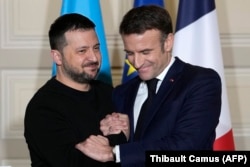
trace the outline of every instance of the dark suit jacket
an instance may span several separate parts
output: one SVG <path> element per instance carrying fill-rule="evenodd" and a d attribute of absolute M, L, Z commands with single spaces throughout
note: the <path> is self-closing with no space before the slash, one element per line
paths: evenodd
<path fill-rule="evenodd" d="M 120 145 L 120 154 L 122 166 L 144 166 L 146 150 L 212 150 L 214 139 L 215 141 L 215 129 L 219 121 L 221 106 L 221 81 L 219 76 L 214 70 L 191 65 L 183 62 L 177 58 L 169 70 L 164 79 L 153 102 L 153 104 L 150 110 L 150 114 L 146 120 L 139 141 L 134 141 L 133 138 L 134 134 L 133 115 L 133 108 L 138 88 L 141 80 L 137 77 L 115 88 L 113 95 L 113 100 L 117 112 L 126 113 L 130 119 L 130 128 L 131 130 L 129 143 Z"/>

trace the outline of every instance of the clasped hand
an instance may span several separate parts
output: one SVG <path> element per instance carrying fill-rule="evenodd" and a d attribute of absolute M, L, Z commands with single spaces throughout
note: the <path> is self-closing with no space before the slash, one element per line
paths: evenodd
<path fill-rule="evenodd" d="M 75 147 L 87 156 L 98 161 L 103 162 L 112 161 L 114 160 L 113 153 L 113 147 L 110 146 L 108 140 L 105 136 L 107 136 L 113 134 L 118 134 L 123 131 L 128 141 L 129 137 L 130 130 L 129 123 L 129 119 L 127 115 L 119 113 L 114 113 L 107 115 L 100 123 L 100 128 L 104 136 L 99 135 L 95 136 L 96 135 L 92 135 L 84 141 L 80 143 L 76 144 L 76 146 Z"/>
<path fill-rule="evenodd" d="M 125 114 L 117 113 L 113 113 L 108 115 L 100 122 L 100 128 L 103 133 L 104 136 L 107 136 L 113 134 L 120 134 L 118 133 L 123 132 L 128 140 L 129 136 L 130 129 L 129 128 L 129 119 L 127 115 Z"/>

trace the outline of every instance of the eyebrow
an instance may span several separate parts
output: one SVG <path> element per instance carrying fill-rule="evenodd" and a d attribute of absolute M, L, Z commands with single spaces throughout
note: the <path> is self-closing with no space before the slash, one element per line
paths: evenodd
<path fill-rule="evenodd" d="M 90 46 L 81 46 L 76 49 L 84 49 L 92 47 Z M 98 44 L 93 45 L 93 47 L 100 46 L 100 43 L 96 43 Z"/>
<path fill-rule="evenodd" d="M 147 48 L 149 49 L 145 49 L 138 51 L 141 53 L 147 51 L 152 51 L 154 49 L 151 49 Z M 132 51 L 131 51 L 124 49 L 125 52 L 134 52 Z"/>

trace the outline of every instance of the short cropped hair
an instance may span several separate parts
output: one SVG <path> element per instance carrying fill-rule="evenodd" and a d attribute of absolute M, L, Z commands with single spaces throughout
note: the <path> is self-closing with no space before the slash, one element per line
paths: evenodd
<path fill-rule="evenodd" d="M 65 37 L 65 33 L 69 31 L 80 30 L 84 30 L 95 29 L 95 24 L 88 18 L 80 14 L 75 13 L 71 13 L 69 14 L 65 14 L 59 17 L 55 20 L 53 24 L 51 24 L 49 32 L 49 40 L 51 49 L 54 49 L 60 51 L 61 53 L 63 49 L 67 44 L 67 42 Z"/>
<path fill-rule="evenodd" d="M 163 36 L 167 36 L 168 34 L 173 32 L 172 23 L 172 21 L 170 15 L 167 10 L 159 6 L 153 5 L 149 5 L 147 6 L 143 6 L 135 8 L 133 8 L 126 14 L 124 16 L 119 28 L 119 33 L 122 35 L 127 35 L 135 33 L 137 34 L 141 34 L 145 32 L 147 30 L 155 29 L 160 31 L 161 32 Z"/>

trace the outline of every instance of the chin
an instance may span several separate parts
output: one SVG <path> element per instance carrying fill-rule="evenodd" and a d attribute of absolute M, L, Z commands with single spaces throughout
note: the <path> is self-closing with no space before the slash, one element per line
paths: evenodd
<path fill-rule="evenodd" d="M 97 79 L 97 75 L 92 75 L 90 74 L 89 76 L 90 80 L 94 80 Z"/>
<path fill-rule="evenodd" d="M 154 77 L 151 76 L 139 75 L 140 79 L 143 79 L 141 80 L 146 81 L 152 79 Z"/>

